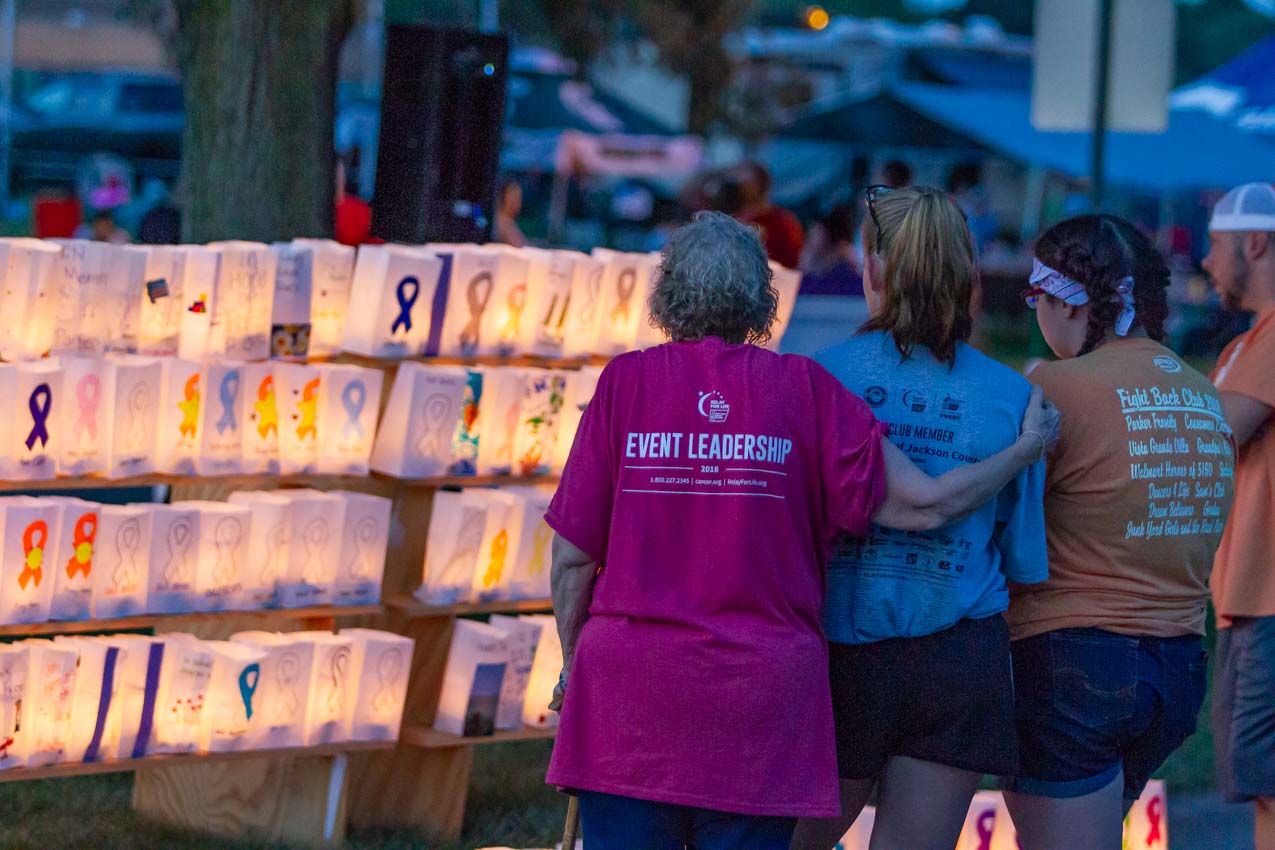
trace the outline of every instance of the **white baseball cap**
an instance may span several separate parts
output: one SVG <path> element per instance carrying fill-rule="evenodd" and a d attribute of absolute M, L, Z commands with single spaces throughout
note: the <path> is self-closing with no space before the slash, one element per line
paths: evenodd
<path fill-rule="evenodd" d="M 1213 232 L 1246 231 L 1275 232 L 1275 190 L 1270 183 L 1254 182 L 1234 188 L 1221 198 L 1214 208 L 1208 229 Z"/>

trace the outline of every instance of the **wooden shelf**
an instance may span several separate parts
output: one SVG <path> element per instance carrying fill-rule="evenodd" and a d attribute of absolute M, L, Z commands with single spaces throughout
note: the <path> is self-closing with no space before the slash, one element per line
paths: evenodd
<path fill-rule="evenodd" d="M 111 478 L 95 476 L 67 477 L 33 481 L 0 481 L 0 492 L 78 489 L 100 489 L 133 488 L 211 483 L 230 485 L 236 489 L 291 487 L 306 487 L 323 490 L 336 489 L 351 483 L 370 479 L 390 483 L 396 483 L 408 488 L 433 489 L 448 487 L 477 486 L 505 486 L 535 484 L 556 484 L 560 477 L 553 475 L 524 477 L 516 476 L 448 476 L 401 479 L 373 472 L 370 476 L 249 474 L 221 476 L 193 476 L 157 474 L 124 478 Z"/>
<path fill-rule="evenodd" d="M 359 606 L 319 606 L 296 608 L 277 608 L 240 611 L 202 612 L 179 614 L 144 614 L 121 618 L 74 621 L 54 621 L 28 624 L 0 625 L 0 636 L 24 636 L 124 631 L 153 628 L 157 631 L 180 629 L 193 623 L 205 623 L 233 617 L 239 620 L 251 619 L 270 620 L 286 619 L 295 620 L 322 619 L 380 614 L 384 611 L 382 605 L 363 605 Z"/>
<path fill-rule="evenodd" d="M 386 606 L 399 611 L 411 618 L 449 617 L 476 614 L 553 612 L 552 599 L 498 600 L 489 602 L 465 603 L 443 606 L 427 605 L 412 595 L 402 594 L 389 597 L 385 602 Z"/>
<path fill-rule="evenodd" d="M 328 756 L 356 752 L 392 750 L 396 745 L 396 741 L 376 742 L 348 742 L 306 747 L 249 750 L 219 753 L 164 754 L 139 758 L 86 763 L 63 763 L 34 768 L 20 767 L 0 771 L 0 783 L 44 779 L 51 779 L 120 772 L 130 772 L 147 768 L 169 767 L 182 764 L 221 762 L 261 758 L 274 758 Z"/>
<path fill-rule="evenodd" d="M 549 740 L 555 738 L 557 731 L 556 727 L 544 728 L 524 727 L 518 730 L 498 731 L 489 736 L 458 736 L 425 727 L 404 727 L 399 737 L 404 744 L 423 749 L 441 749 L 536 740 Z"/>

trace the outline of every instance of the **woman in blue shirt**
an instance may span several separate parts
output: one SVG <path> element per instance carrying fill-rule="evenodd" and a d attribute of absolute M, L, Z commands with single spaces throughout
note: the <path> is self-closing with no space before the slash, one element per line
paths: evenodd
<path fill-rule="evenodd" d="M 1042 506 L 1044 459 L 1024 471 L 991 502 L 965 519 L 932 532 L 901 532 L 874 526 L 866 538 L 839 540 L 829 565 L 824 624 L 828 639 L 843 811 L 841 819 L 803 820 L 793 840 L 795 850 L 830 850 L 877 789 L 878 804 L 872 848 L 949 848 L 955 845 L 982 774 L 1011 775 L 1017 760 L 1008 628 L 1002 615 L 1008 606 L 1007 581 L 1033 584 L 1048 577 Z M 941 191 L 920 186 L 896 190 L 873 186 L 866 197 L 870 219 L 864 226 L 865 292 L 872 317 L 850 341 L 816 355 L 816 359 L 871 406 L 878 418 L 890 426 L 891 440 L 931 475 L 988 457 L 1014 441 L 1031 389 L 1024 377 L 966 345 L 972 326 L 970 302 L 978 280 L 973 242 L 961 210 Z"/>

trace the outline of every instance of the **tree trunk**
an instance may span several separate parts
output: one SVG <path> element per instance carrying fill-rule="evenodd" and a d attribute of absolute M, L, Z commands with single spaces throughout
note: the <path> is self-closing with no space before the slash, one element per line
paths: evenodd
<path fill-rule="evenodd" d="M 183 75 L 186 117 L 182 166 L 186 182 L 183 234 L 186 241 L 201 242 L 225 239 L 276 240 L 333 233 L 335 91 L 339 48 L 353 21 L 352 0 L 177 0 L 178 61 Z"/>

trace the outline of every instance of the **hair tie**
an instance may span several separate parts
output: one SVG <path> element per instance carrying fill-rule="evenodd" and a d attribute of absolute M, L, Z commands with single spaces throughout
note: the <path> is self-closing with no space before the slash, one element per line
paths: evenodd
<path fill-rule="evenodd" d="M 1127 276 L 1118 282 L 1116 290 L 1121 303 L 1121 311 L 1117 318 L 1115 329 L 1117 336 L 1123 337 L 1127 335 L 1136 316 L 1135 303 L 1133 292 L 1134 277 Z"/>

